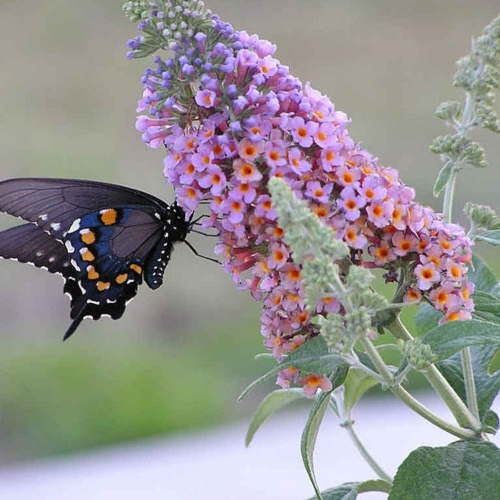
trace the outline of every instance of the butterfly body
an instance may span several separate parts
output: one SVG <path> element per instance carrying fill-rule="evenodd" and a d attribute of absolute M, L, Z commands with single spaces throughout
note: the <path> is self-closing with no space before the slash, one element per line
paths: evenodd
<path fill-rule="evenodd" d="M 175 203 L 170 205 L 147 193 L 117 185 L 83 180 L 26 178 L 0 182 L 0 211 L 22 218 L 29 223 L 0 232 L 0 257 L 31 263 L 52 273 L 61 274 L 65 280 L 64 291 L 71 299 L 71 317 L 73 321 L 65 335 L 65 339 L 72 335 L 85 316 L 97 319 L 105 315 L 117 319 L 123 315 L 126 305 L 135 295 L 143 279 L 150 288 L 155 289 L 160 286 L 175 243 L 184 241 L 191 227 L 182 208 Z"/>

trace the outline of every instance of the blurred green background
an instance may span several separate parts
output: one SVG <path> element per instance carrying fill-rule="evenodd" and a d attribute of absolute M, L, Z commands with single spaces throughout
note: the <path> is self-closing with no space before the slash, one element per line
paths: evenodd
<path fill-rule="evenodd" d="M 263 391 L 241 404 L 234 402 L 241 389 L 267 366 L 261 361 L 254 361 L 253 356 L 262 350 L 259 329 L 259 308 L 245 292 L 236 292 L 231 279 L 211 263 L 195 257 L 186 246 L 179 246 L 167 271 L 164 286 L 155 293 L 143 286 L 121 321 L 85 321 L 71 341 L 62 344 L 61 337 L 69 323 L 68 300 L 61 294 L 62 280 L 39 270 L 7 261 L 0 261 L 0 464 L 208 425 L 249 417 Z M 381 163 L 398 168 L 405 182 L 417 188 L 419 201 L 439 209 L 440 202 L 429 195 L 440 163 L 427 149 L 434 136 L 447 132 L 432 112 L 441 101 L 463 97 L 451 85 L 455 61 L 470 50 L 470 39 L 499 13 L 498 0 L 399 1 L 395 0 L 206 0 L 206 5 L 235 26 L 278 44 L 277 56 L 299 77 L 327 95 L 352 118 L 350 134 L 380 158 Z M 0 179 L 15 176 L 58 176 L 95 179 L 133 186 L 172 201 L 172 188 L 165 186 L 161 173 L 162 152 L 145 147 L 134 128 L 136 104 L 141 95 L 140 77 L 147 62 L 126 60 L 126 41 L 136 35 L 136 28 L 122 15 L 120 0 L 19 0 L 0 3 L 0 66 Z M 457 188 L 456 218 L 461 221 L 460 208 L 467 199 L 490 204 L 498 210 L 500 138 L 486 133 L 479 137 L 485 146 L 492 168 L 481 172 L 464 172 Z M 190 241 L 202 254 L 211 255 L 213 240 L 192 234 Z M 8 227 L 13 220 L 1 216 L 0 227 Z"/>

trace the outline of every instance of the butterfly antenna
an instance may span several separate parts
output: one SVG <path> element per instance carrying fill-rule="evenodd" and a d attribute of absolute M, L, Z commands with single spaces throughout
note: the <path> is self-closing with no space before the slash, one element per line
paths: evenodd
<path fill-rule="evenodd" d="M 220 235 L 218 234 L 211 234 L 205 233 L 201 231 L 193 229 L 191 229 L 190 232 L 201 235 L 208 237 L 217 237 Z"/>
<path fill-rule="evenodd" d="M 198 224 L 200 223 L 198 222 L 204 218 L 206 218 L 210 216 L 207 214 L 203 214 L 198 217 L 190 222 L 191 225 Z"/>
<path fill-rule="evenodd" d="M 216 263 L 220 265 L 221 265 L 221 262 L 216 259 L 206 256 L 199 254 L 195 248 L 186 240 L 184 242 L 196 256 Z"/>

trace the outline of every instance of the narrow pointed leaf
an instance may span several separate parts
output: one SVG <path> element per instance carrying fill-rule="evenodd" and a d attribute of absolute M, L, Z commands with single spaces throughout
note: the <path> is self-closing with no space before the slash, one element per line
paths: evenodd
<path fill-rule="evenodd" d="M 365 393 L 371 388 L 378 384 L 376 380 L 358 370 L 350 370 L 346 378 L 344 385 L 344 404 L 347 411 L 350 412 Z"/>
<path fill-rule="evenodd" d="M 498 293 L 498 280 L 490 269 L 481 258 L 474 254 L 472 260 L 472 264 L 467 274 L 470 281 L 475 284 L 475 290 L 495 294 L 495 289 Z"/>
<path fill-rule="evenodd" d="M 439 360 L 443 360 L 448 358 L 465 347 L 476 345 L 492 345 L 498 348 L 500 345 L 500 325 L 484 321 L 474 320 L 467 321 L 455 321 L 445 323 L 429 331 L 421 337 L 422 341 L 431 346 L 433 353 L 437 355 Z"/>
<path fill-rule="evenodd" d="M 265 397 L 253 415 L 246 435 L 245 444 L 248 447 L 255 434 L 260 427 L 271 415 L 285 406 L 297 400 L 306 398 L 306 397 L 301 389 L 296 388 L 294 389 L 280 389 L 272 392 Z"/>
<path fill-rule="evenodd" d="M 317 500 L 323 500 L 315 477 L 313 462 L 313 455 L 316 441 L 319 429 L 329 404 L 330 393 L 322 393 L 317 399 L 311 411 L 302 435 L 301 444 L 301 453 L 304 465 L 306 470 L 317 496 Z"/>
<path fill-rule="evenodd" d="M 306 342 L 296 350 L 289 354 L 285 360 L 281 363 L 248 385 L 238 398 L 238 402 L 243 399 L 256 387 L 276 375 L 281 371 L 287 368 L 292 367 L 296 368 L 308 373 L 316 373 L 328 376 L 340 369 L 344 369 L 348 366 L 340 356 L 328 353 L 328 349 L 326 343 L 322 337 L 318 336 Z"/>
<path fill-rule="evenodd" d="M 495 246 L 499 246 L 500 244 L 500 230 L 492 230 L 488 231 L 485 231 L 476 237 L 477 240 L 483 241 L 491 245 Z"/>
<path fill-rule="evenodd" d="M 433 193 L 436 198 L 446 186 L 451 176 L 452 172 L 453 164 L 449 161 L 440 171 L 437 178 L 433 189 Z"/>

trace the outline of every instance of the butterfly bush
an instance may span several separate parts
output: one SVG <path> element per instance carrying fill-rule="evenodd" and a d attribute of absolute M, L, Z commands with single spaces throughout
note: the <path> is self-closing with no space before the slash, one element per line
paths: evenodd
<path fill-rule="evenodd" d="M 396 303 L 426 301 L 443 314 L 441 322 L 471 319 L 473 286 L 465 277 L 471 257 L 471 243 L 460 226 L 446 222 L 442 215 L 415 201 L 415 190 L 403 183 L 396 169 L 380 165 L 377 159 L 348 136 L 348 116 L 308 83 L 302 84 L 274 55 L 276 47 L 267 41 L 233 28 L 203 8 L 202 2 L 129 2 L 125 8 L 130 18 L 139 21 L 140 36 L 129 42 L 129 58 L 151 54 L 161 47 L 174 51 L 171 58 L 154 57 L 155 67 L 146 69 L 143 79 L 144 92 L 138 108 L 137 129 L 142 132 L 143 141 L 152 148 L 165 146 L 164 175 L 175 188 L 177 201 L 190 216 L 205 199 L 209 202 L 210 217 L 204 221 L 204 227 L 216 229 L 218 235 L 217 254 L 239 288 L 249 291 L 255 300 L 262 302 L 261 330 L 265 345 L 278 361 L 319 333 L 314 317 L 346 313 L 342 303 L 334 295 L 322 298 L 313 310 L 306 307 L 301 265 L 294 262 L 292 252 L 286 244 L 268 188 L 269 179 L 277 176 L 288 184 L 297 198 L 306 202 L 309 207 L 350 249 L 350 264 L 385 270 L 384 279 L 397 283 Z M 328 390 L 331 382 L 325 377 L 289 368 L 281 372 L 277 382 L 284 388 L 298 382 L 310 396 L 320 389 Z"/>

